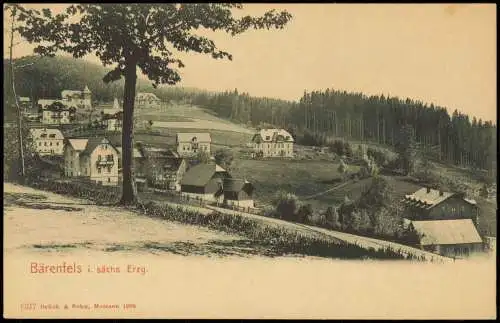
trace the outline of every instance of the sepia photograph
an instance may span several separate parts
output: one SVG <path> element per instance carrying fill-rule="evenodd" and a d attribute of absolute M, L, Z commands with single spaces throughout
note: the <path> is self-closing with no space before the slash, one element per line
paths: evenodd
<path fill-rule="evenodd" d="M 3 318 L 326 319 L 496 319 L 497 147 L 496 4 L 172 3 L 102 3 L 4 3 L 3 100 Z"/>

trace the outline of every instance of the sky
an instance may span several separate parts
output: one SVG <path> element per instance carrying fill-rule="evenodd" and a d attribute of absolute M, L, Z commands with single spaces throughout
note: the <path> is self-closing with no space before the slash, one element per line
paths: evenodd
<path fill-rule="evenodd" d="M 294 17 L 284 29 L 252 31 L 233 37 L 220 33 L 210 35 L 218 47 L 233 54 L 233 60 L 216 60 L 200 54 L 180 54 L 186 67 L 181 70 L 182 81 L 177 85 L 216 91 L 222 91 L 236 88 L 251 95 L 297 100 L 307 91 L 330 88 L 363 93 L 368 95 L 379 94 L 409 98 L 446 107 L 451 112 L 455 109 L 484 120 L 496 120 L 496 8 L 493 4 L 272 4 L 246 4 L 241 13 L 259 15 L 270 9 L 287 10 Z M 32 46 L 24 42 L 14 47 L 14 58 L 32 54 Z M 38 8 L 45 7 L 60 10 L 64 5 L 38 4 Z M 4 56 L 8 53 L 8 38 L 4 29 Z M 87 56 L 87 60 L 99 63 L 97 57 Z"/>

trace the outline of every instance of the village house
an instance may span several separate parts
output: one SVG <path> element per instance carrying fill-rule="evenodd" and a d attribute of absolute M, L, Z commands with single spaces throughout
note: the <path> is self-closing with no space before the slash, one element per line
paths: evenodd
<path fill-rule="evenodd" d="M 61 94 L 62 99 L 66 105 L 78 108 L 88 109 L 92 107 L 91 96 L 91 92 L 87 85 L 83 90 L 63 90 Z"/>
<path fill-rule="evenodd" d="M 223 184 L 224 204 L 228 206 L 234 206 L 242 208 L 254 208 L 254 202 L 253 198 L 254 186 L 249 182 L 243 179 L 225 178 Z"/>
<path fill-rule="evenodd" d="M 152 93 L 141 92 L 136 94 L 135 101 L 135 106 L 138 108 L 151 108 L 160 107 L 161 103 L 161 101 L 156 95 Z"/>
<path fill-rule="evenodd" d="M 405 208 L 403 212 L 403 218 L 406 219 L 406 224 L 409 221 L 458 219 L 471 219 L 477 225 L 479 214 L 479 209 L 475 200 L 465 198 L 464 195 L 432 189 L 428 187 L 424 187 L 413 193 L 405 196 L 403 200 L 403 204 Z"/>
<path fill-rule="evenodd" d="M 30 131 L 32 137 L 36 152 L 41 156 L 62 156 L 64 149 L 64 137 L 62 133 L 59 129 L 37 128 L 31 128 Z"/>
<path fill-rule="evenodd" d="M 52 104 L 45 106 L 42 113 L 42 124 L 69 124 L 72 122 L 75 115 L 75 107 L 69 107 L 59 100 L 55 100 Z"/>
<path fill-rule="evenodd" d="M 293 148 L 294 140 L 290 133 L 283 129 L 262 129 L 257 133 L 253 136 L 251 144 L 252 150 L 252 157 L 258 157 L 262 158 L 273 157 L 294 157 Z"/>
<path fill-rule="evenodd" d="M 409 227 L 413 232 L 417 233 L 418 239 L 417 245 L 423 250 L 436 253 L 446 257 L 461 258 L 469 256 L 474 253 L 483 251 L 484 245 L 482 240 L 474 224 L 471 219 L 457 219 L 453 220 L 439 220 L 417 221 L 412 221 Z"/>
<path fill-rule="evenodd" d="M 65 145 L 64 154 L 65 176 L 86 180 L 103 185 L 117 185 L 118 181 L 118 161 L 119 151 L 112 145 L 108 139 L 104 138 L 91 138 L 87 139 L 68 139 Z"/>
<path fill-rule="evenodd" d="M 177 133 L 176 138 L 176 142 L 177 152 L 180 156 L 184 157 L 188 157 L 193 156 L 200 152 L 204 152 L 210 155 L 211 137 L 209 133 Z"/>
<path fill-rule="evenodd" d="M 224 198 L 223 191 L 223 182 L 225 178 L 231 177 L 229 173 L 220 166 L 213 163 L 207 164 L 199 164 L 190 168 L 184 175 L 181 181 L 181 195 L 187 198 L 200 200 L 208 202 L 212 202 L 223 203 Z"/>
<path fill-rule="evenodd" d="M 121 132 L 122 128 L 123 113 L 121 110 L 109 109 L 104 109 L 102 112 L 101 121 L 104 126 L 105 124 L 105 129 L 109 131 L 116 131 Z"/>
<path fill-rule="evenodd" d="M 181 181 L 183 177 L 187 170 L 188 165 L 186 159 L 173 157 L 171 158 L 152 158 L 147 160 L 150 161 L 150 168 L 148 176 L 148 180 L 152 183 L 153 186 L 157 188 L 175 191 L 181 191 Z"/>

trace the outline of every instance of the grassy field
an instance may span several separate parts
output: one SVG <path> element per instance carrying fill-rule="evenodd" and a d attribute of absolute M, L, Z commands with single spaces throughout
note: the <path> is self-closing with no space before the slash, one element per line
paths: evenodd
<path fill-rule="evenodd" d="M 319 161 L 275 160 L 266 160 L 234 159 L 231 171 L 234 177 L 245 178 L 253 183 L 256 187 L 256 200 L 267 204 L 277 191 L 281 189 L 286 191 L 295 193 L 298 197 L 304 197 L 319 193 L 334 186 L 329 182 L 339 177 L 338 164 L 330 162 Z M 350 171 L 357 171 L 357 167 L 353 166 Z"/>

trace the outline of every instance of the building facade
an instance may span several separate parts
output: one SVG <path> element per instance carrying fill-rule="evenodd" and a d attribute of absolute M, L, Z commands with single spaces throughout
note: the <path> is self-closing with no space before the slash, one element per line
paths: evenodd
<path fill-rule="evenodd" d="M 41 156 L 62 156 L 64 149 L 64 137 L 62 133 L 59 129 L 38 128 L 29 129 L 32 137 L 36 152 Z"/>
<path fill-rule="evenodd" d="M 62 101 L 54 101 L 52 104 L 48 105 L 43 108 L 42 117 L 42 123 L 44 124 L 53 125 L 68 124 L 72 123 L 76 112 L 74 107 L 69 107 L 65 105 Z"/>
<path fill-rule="evenodd" d="M 119 180 L 118 171 L 118 161 L 119 151 L 105 138 L 91 138 L 87 139 L 68 139 L 64 149 L 65 171 L 65 177 L 75 177 L 92 182 L 97 184 L 113 186 L 117 185 Z"/>
<path fill-rule="evenodd" d="M 210 155 L 211 137 L 209 133 L 177 133 L 176 137 L 176 141 L 177 153 L 182 157 L 190 157 L 195 155 L 200 152 L 204 152 Z"/>
<path fill-rule="evenodd" d="M 82 109 L 88 109 L 92 107 L 91 92 L 87 85 L 83 90 L 63 90 L 61 94 L 62 99 L 66 105 L 71 106 Z"/>
<path fill-rule="evenodd" d="M 252 137 L 252 141 L 250 145 L 252 149 L 252 156 L 255 158 L 282 157 L 290 158 L 294 156 L 293 149 L 294 140 L 290 133 L 283 129 L 262 129 Z"/>

